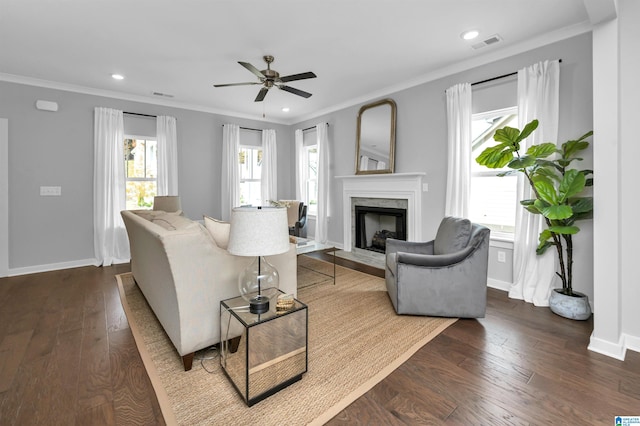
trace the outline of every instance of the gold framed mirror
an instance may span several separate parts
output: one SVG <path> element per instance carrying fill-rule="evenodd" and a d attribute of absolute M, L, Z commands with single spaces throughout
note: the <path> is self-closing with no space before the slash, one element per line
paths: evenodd
<path fill-rule="evenodd" d="M 356 158 L 355 174 L 371 174 L 394 173 L 395 136 L 396 130 L 396 103 L 391 99 L 384 99 L 363 106 L 359 109 L 357 123 Z"/>

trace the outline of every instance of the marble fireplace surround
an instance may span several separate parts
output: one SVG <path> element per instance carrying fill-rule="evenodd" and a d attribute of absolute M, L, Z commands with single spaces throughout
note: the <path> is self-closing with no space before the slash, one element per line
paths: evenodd
<path fill-rule="evenodd" d="M 395 173 L 393 174 L 355 175 L 347 176 L 337 176 L 343 183 L 343 251 L 353 251 L 353 231 L 355 218 L 351 198 L 407 199 L 407 241 L 419 241 L 422 235 L 422 180 L 426 173 Z"/>

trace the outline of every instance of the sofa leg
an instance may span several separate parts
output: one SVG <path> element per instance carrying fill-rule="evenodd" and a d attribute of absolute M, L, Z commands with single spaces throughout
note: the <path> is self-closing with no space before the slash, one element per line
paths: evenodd
<path fill-rule="evenodd" d="M 192 352 L 192 353 L 182 356 L 183 363 L 185 372 L 186 371 L 188 371 L 192 369 L 193 360 L 194 358 L 195 352 Z"/>

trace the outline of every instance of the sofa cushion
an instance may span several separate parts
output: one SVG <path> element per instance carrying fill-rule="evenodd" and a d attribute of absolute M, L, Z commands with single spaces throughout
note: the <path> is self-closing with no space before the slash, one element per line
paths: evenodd
<path fill-rule="evenodd" d="M 208 230 L 217 246 L 226 250 L 228 245 L 229 239 L 230 228 L 231 224 L 228 222 L 221 221 L 204 215 L 204 220 L 206 229 Z"/>
<path fill-rule="evenodd" d="M 451 217 L 445 217 L 442 221 L 437 232 L 434 242 L 434 254 L 438 255 L 454 253 L 463 249 L 468 245 L 471 233 L 471 223 L 468 219 Z"/>
<path fill-rule="evenodd" d="M 163 214 L 152 217 L 151 222 L 168 230 L 178 230 L 182 229 L 195 228 L 197 227 L 197 223 L 186 217 L 178 214 L 159 211 L 157 211 Z"/>
<path fill-rule="evenodd" d="M 168 212 L 157 210 L 156 211 L 152 210 L 133 210 L 131 211 L 140 217 L 149 221 L 167 214 L 176 215 L 182 215 L 182 210 L 174 212 Z"/>

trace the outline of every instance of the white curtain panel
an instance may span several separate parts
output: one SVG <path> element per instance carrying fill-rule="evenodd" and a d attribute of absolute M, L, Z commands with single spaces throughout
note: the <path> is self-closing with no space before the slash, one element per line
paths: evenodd
<path fill-rule="evenodd" d="M 537 306 L 548 306 L 548 300 L 552 289 L 559 286 L 559 279 L 556 275 L 557 259 L 555 250 L 549 248 L 543 256 L 536 255 L 539 234 L 544 225 L 543 216 L 531 214 L 520 206 L 516 211 L 516 229 L 514 243 L 514 282 L 508 294 L 512 298 L 524 300 Z M 525 153 L 530 145 L 546 142 L 556 142 L 558 137 L 559 105 L 559 60 L 537 63 L 518 71 L 518 106 L 519 128 L 523 128 L 526 124 L 534 119 L 538 119 L 539 125 L 536 131 L 521 144 L 521 152 Z M 518 178 L 517 191 L 518 201 L 532 198 L 532 192 L 526 178 L 520 174 Z"/>
<path fill-rule="evenodd" d="M 468 218 L 470 186 L 471 153 L 472 97 L 472 91 L 470 83 L 462 83 L 451 87 L 446 90 L 448 143 L 448 163 L 446 192 L 445 215 Z"/>
<path fill-rule="evenodd" d="M 221 219 L 225 221 L 230 221 L 232 209 L 240 205 L 240 198 L 239 189 L 240 185 L 239 174 L 240 126 L 233 124 L 223 124 L 223 136 L 221 178 Z"/>
<path fill-rule="evenodd" d="M 124 129 L 123 112 L 113 109 L 97 107 L 94 111 L 94 248 L 96 260 L 99 265 L 108 266 L 114 263 L 121 263 L 128 262 L 130 258 L 129 242 L 120 212 L 126 209 L 125 168 L 124 159 Z"/>
<path fill-rule="evenodd" d="M 158 116 L 156 120 L 157 156 L 157 195 L 161 196 L 172 195 L 178 195 L 178 175 L 177 140 L 177 126 L 175 117 L 167 116 Z"/>
<path fill-rule="evenodd" d="M 263 202 L 263 205 L 269 205 L 269 200 L 277 200 L 277 156 L 276 135 L 276 131 L 272 129 L 262 130 L 262 146 L 263 152 L 261 174 L 261 194 Z"/>
<path fill-rule="evenodd" d="M 298 128 L 295 132 L 295 154 L 296 176 L 296 200 L 306 200 L 306 183 L 307 169 L 306 158 L 303 143 L 303 130 Z"/>
<path fill-rule="evenodd" d="M 329 208 L 329 173 L 330 163 L 328 133 L 328 123 L 321 123 L 316 126 L 318 151 L 318 195 L 317 216 L 315 234 L 315 240 L 322 243 L 326 243 L 328 239 L 328 223 L 327 223 Z"/>

